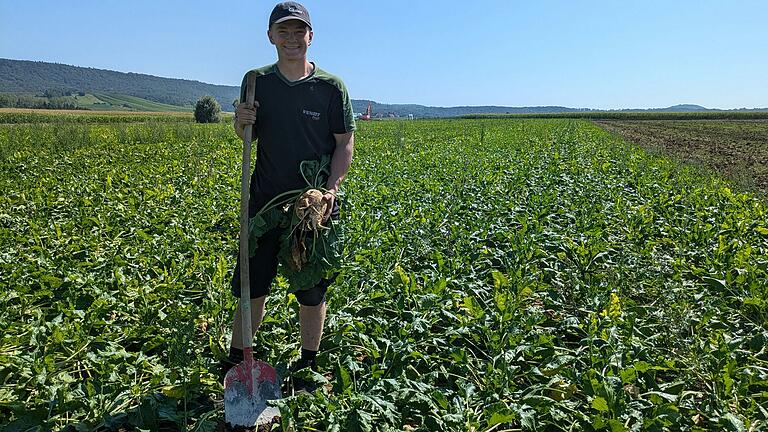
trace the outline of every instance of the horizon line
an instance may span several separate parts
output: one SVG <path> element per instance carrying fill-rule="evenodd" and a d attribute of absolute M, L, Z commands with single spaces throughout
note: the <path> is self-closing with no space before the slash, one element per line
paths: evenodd
<path fill-rule="evenodd" d="M 422 106 L 428 108 L 448 109 L 455 108 L 482 108 L 482 107 L 519 109 L 524 108 L 563 108 L 575 110 L 592 111 L 601 111 L 605 112 L 614 111 L 643 110 L 656 110 L 667 109 L 682 106 L 695 106 L 705 110 L 716 111 L 737 111 L 741 110 L 768 111 L 768 106 L 762 107 L 748 107 L 744 106 L 736 108 L 726 108 L 708 107 L 695 103 L 679 103 L 666 106 L 651 107 L 613 108 L 601 108 L 577 107 L 555 104 L 525 105 L 502 105 L 494 104 L 472 105 L 453 105 L 449 106 L 439 105 L 430 105 L 422 103 L 404 103 L 382 102 L 376 101 L 372 99 L 362 99 L 356 98 L 353 100 L 369 102 L 381 105 L 411 105 Z M 122 71 L 89 66 L 77 65 L 52 61 L 23 59 L 19 59 L 4 57 L 0 57 L 0 60 L 31 62 L 54 64 L 72 67 L 92 69 L 125 74 L 142 75 L 156 78 L 178 80 L 200 83 L 207 85 L 239 88 L 239 86 L 226 84 L 218 84 L 186 78 L 172 77 L 151 74 L 142 72 Z"/>

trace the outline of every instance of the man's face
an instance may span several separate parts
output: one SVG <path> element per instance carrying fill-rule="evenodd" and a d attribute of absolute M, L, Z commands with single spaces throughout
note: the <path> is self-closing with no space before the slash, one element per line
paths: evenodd
<path fill-rule="evenodd" d="M 304 22 L 297 20 L 291 20 L 276 24 L 269 29 L 268 34 L 271 43 L 276 46 L 278 53 L 278 58 L 286 60 L 300 60 L 306 57 L 307 48 L 311 44 L 313 33 Z"/>

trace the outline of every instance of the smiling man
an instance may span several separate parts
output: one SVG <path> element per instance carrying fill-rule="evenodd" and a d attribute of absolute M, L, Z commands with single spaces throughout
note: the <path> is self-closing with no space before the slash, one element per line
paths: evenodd
<path fill-rule="evenodd" d="M 330 174 L 325 185 L 323 199 L 328 207 L 323 219 L 339 219 L 339 205 L 336 194 L 349 169 L 352 160 L 355 125 L 351 102 L 346 88 L 340 79 L 322 70 L 306 58 L 314 36 L 308 11 L 300 3 L 284 2 L 275 6 L 270 16 L 267 35 L 277 52 L 278 62 L 248 72 L 241 85 L 241 101 L 245 99 L 248 73 L 255 76 L 255 102 L 252 107 L 243 102 L 237 106 L 234 127 L 237 134 L 242 138 L 246 127 L 254 127 L 253 135 L 258 140 L 256 166 L 251 178 L 249 210 L 251 218 L 273 198 L 284 192 L 308 187 L 300 171 L 301 161 L 318 161 L 325 156 L 331 156 Z M 299 315 L 301 330 L 301 357 L 291 369 L 296 370 L 315 366 L 315 358 L 320 344 L 326 312 L 325 294 L 333 280 L 325 279 L 309 289 L 294 293 L 300 305 Z M 281 227 L 260 236 L 255 255 L 251 256 L 249 266 L 251 293 L 252 326 L 255 332 L 264 315 L 266 297 L 277 272 Z M 224 364 L 225 370 L 243 359 L 240 311 L 239 306 L 235 314 L 229 359 Z M 239 261 L 231 283 L 233 295 L 240 297 Z M 293 379 L 294 391 L 311 390 L 309 384 L 299 379 Z"/>

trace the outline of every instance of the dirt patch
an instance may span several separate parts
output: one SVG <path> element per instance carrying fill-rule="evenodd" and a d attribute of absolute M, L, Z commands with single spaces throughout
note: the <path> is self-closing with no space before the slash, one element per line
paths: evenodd
<path fill-rule="evenodd" d="M 712 169 L 733 182 L 742 189 L 758 193 L 763 196 L 768 195 L 768 120 L 696 120 L 627 121 L 617 120 L 600 120 L 594 122 L 602 128 L 646 149 L 664 154 L 680 161 L 706 167 Z"/>

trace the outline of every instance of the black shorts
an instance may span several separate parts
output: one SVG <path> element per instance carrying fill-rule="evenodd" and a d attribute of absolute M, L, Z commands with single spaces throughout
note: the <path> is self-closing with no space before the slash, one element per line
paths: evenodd
<path fill-rule="evenodd" d="M 278 255 L 280 248 L 280 236 L 286 228 L 277 228 L 267 232 L 259 239 L 259 243 L 254 256 L 251 256 L 249 262 L 250 292 L 251 300 L 268 295 L 278 269 Z M 298 291 L 294 293 L 299 303 L 306 306 L 317 306 L 323 302 L 328 288 L 335 280 L 335 276 L 330 278 L 323 279 L 316 285 L 310 289 Z M 239 252 L 231 283 L 231 292 L 236 297 L 240 297 L 241 293 L 240 263 Z M 331 214 L 331 219 L 338 220 L 340 212 L 337 199 Z"/>

